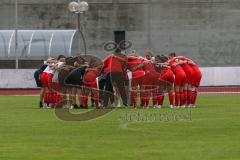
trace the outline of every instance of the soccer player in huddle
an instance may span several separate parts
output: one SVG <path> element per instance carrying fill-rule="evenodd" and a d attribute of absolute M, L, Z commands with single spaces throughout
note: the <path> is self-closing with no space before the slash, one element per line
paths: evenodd
<path fill-rule="evenodd" d="M 43 103 L 46 90 L 45 87 L 42 86 L 41 80 L 41 76 L 44 70 L 48 67 L 47 62 L 44 62 L 44 63 L 40 68 L 35 71 L 34 76 L 35 82 L 36 80 L 37 87 L 40 87 L 41 88 L 40 95 L 40 100 L 39 107 L 42 108 L 43 108 Z"/>
<path fill-rule="evenodd" d="M 156 108 L 157 104 L 158 92 L 158 87 L 159 87 L 157 78 L 159 74 L 156 70 L 152 51 L 148 49 L 145 53 L 145 58 L 141 57 L 138 57 L 135 51 L 128 55 L 128 61 L 127 66 L 128 70 L 130 70 L 129 76 L 131 84 L 130 89 L 131 87 L 131 95 L 130 93 L 131 101 L 131 106 L 136 107 L 137 103 L 137 98 L 139 93 L 138 90 L 140 90 L 140 104 L 142 108 L 149 108 L 150 101 L 151 95 L 153 98 L 153 104 Z"/>
<path fill-rule="evenodd" d="M 50 89 L 53 91 L 53 107 L 55 107 L 59 108 L 61 106 L 64 96 L 60 95 L 61 89 L 59 82 L 58 76 L 59 72 L 58 70 L 62 67 L 64 66 L 66 59 L 67 58 L 63 55 L 59 55 L 56 62 L 55 63 L 53 67 L 52 67 L 54 71 L 53 72 L 53 76 L 49 84 Z"/>
<path fill-rule="evenodd" d="M 178 107 L 195 107 L 196 103 L 197 93 L 200 83 L 202 75 L 198 67 L 191 59 L 182 56 L 178 56 L 174 53 L 170 53 L 169 56 L 159 55 L 153 58 L 153 53 L 149 49 L 145 51 L 145 57 L 137 56 L 136 50 L 127 55 L 123 54 L 117 49 L 114 54 L 108 56 L 101 64 L 97 64 L 92 58 L 88 64 L 84 58 L 79 57 L 77 61 L 72 65 L 72 69 L 71 71 L 65 80 L 65 84 L 68 85 L 68 91 L 63 93 L 70 94 L 71 109 L 78 108 L 76 101 L 76 95 L 79 94 L 79 104 L 83 108 L 88 108 L 88 98 L 90 94 L 97 108 L 101 106 L 107 107 L 110 99 L 112 104 L 114 101 L 114 92 L 118 92 L 120 94 L 124 107 L 128 107 L 128 92 L 130 94 L 130 105 L 135 109 L 138 105 L 138 99 L 140 94 L 140 106 L 143 108 L 149 108 L 151 96 L 153 103 L 153 108 L 160 108 L 163 106 L 164 94 L 168 93 L 170 108 Z M 55 92 L 57 91 L 61 91 L 58 81 L 58 69 L 65 65 L 65 57 L 61 54 L 57 59 L 57 60 L 51 57 L 47 59 L 47 65 L 41 75 L 41 82 L 42 90 L 40 96 L 40 107 L 53 107 L 59 104 L 64 99 L 66 99 L 65 95 L 61 96 Z M 104 85 L 100 89 L 98 88 L 101 81 L 98 81 L 99 77 L 104 77 Z M 126 85 L 130 88 L 129 91 L 126 89 Z M 78 87 L 81 91 L 76 91 Z"/>
<path fill-rule="evenodd" d="M 42 105 L 43 108 L 51 108 L 51 107 L 53 104 L 54 103 L 53 98 L 54 98 L 53 93 L 49 87 L 50 83 L 51 83 L 54 71 L 54 67 L 56 63 L 56 60 L 54 58 L 50 57 L 47 60 L 47 66 L 46 68 L 41 75 L 41 85 L 43 89 L 43 92 L 42 90 L 40 97 L 41 95 L 41 103 L 44 98 L 44 103 Z"/>
<path fill-rule="evenodd" d="M 87 109 L 88 107 L 88 98 L 91 92 L 91 97 L 94 101 L 96 108 L 99 108 L 99 99 L 98 84 L 97 79 L 100 75 L 101 69 L 102 66 L 97 63 L 96 60 L 92 59 L 89 64 L 89 66 L 85 71 L 85 73 L 83 77 L 83 87 L 82 100 L 82 104 L 83 108 Z"/>
<path fill-rule="evenodd" d="M 198 67 L 191 59 L 182 56 L 178 56 L 174 53 L 169 54 L 170 60 L 167 62 L 173 66 L 172 69 L 176 77 L 175 84 L 175 106 L 182 106 L 184 109 L 186 106 L 191 107 L 195 107 L 196 100 L 197 96 L 197 90 L 200 84 L 200 83 L 202 76 L 201 72 Z M 184 79 L 184 83 L 180 85 L 179 81 L 181 78 Z M 181 72 L 182 77 L 178 76 Z M 183 76 L 183 71 L 185 74 L 185 76 Z M 177 68 L 177 70 L 175 66 L 179 66 Z"/>
<path fill-rule="evenodd" d="M 144 78 L 145 74 L 145 72 L 142 67 L 144 66 L 142 65 L 145 60 L 143 57 L 138 57 L 136 51 L 132 51 L 127 57 L 128 58 L 127 63 L 128 75 L 130 86 L 128 87 L 132 88 L 130 90 L 130 106 L 136 108 L 137 104 L 137 98 L 140 93 L 141 100 L 143 98 L 144 98 L 142 93 L 139 92 L 140 89 L 140 91 L 144 89 L 143 87 L 143 83 L 142 79 Z"/>
<path fill-rule="evenodd" d="M 50 57 L 47 59 L 47 63 L 45 68 L 41 74 L 40 79 L 42 88 L 40 94 L 40 108 L 50 108 L 55 107 L 60 105 L 62 99 L 60 95 L 56 92 L 59 92 L 60 91 L 60 87 L 58 81 L 58 74 L 57 69 L 61 67 L 65 62 L 65 57 L 64 55 L 60 55 L 57 59 Z M 44 104 L 43 102 L 44 100 Z"/>
<path fill-rule="evenodd" d="M 187 76 L 187 83 L 184 89 L 185 89 L 186 102 L 186 106 L 195 108 L 196 103 L 198 88 L 200 86 L 200 82 L 202 77 L 202 75 L 201 71 L 200 71 L 198 66 L 190 59 L 186 57 L 180 56 L 177 57 L 183 61 L 184 61 L 184 64 L 182 64 L 182 67 L 185 72 Z"/>
<path fill-rule="evenodd" d="M 169 64 L 175 76 L 174 88 L 175 92 L 175 107 L 179 108 L 180 107 L 185 107 L 184 105 L 185 99 L 184 88 L 186 84 L 187 79 L 186 74 L 181 66 L 181 65 L 185 63 L 181 60 L 182 59 L 177 58 L 175 53 L 170 53 L 169 56 L 169 60 L 167 61 Z"/>
<path fill-rule="evenodd" d="M 82 105 L 82 100 L 81 102 L 82 96 L 83 76 L 84 76 L 86 70 L 89 66 L 88 62 L 86 62 L 86 60 L 79 56 L 75 62 L 73 62 L 73 68 L 66 78 L 65 81 L 66 86 L 67 84 L 67 93 L 69 94 L 70 108 L 71 109 L 78 109 L 79 107 L 76 102 L 77 96 L 78 94 L 78 99 L 80 107 L 80 108 L 84 107 Z M 68 104 L 67 106 L 66 104 L 65 108 L 69 108 Z"/>
<path fill-rule="evenodd" d="M 148 59 L 143 62 L 143 69 L 145 72 L 145 76 L 143 77 L 144 89 L 144 97 L 141 102 L 141 106 L 145 108 L 149 108 L 150 100 L 151 96 L 153 100 L 153 104 L 155 107 L 156 103 L 158 86 L 158 78 L 159 74 L 156 69 L 155 64 L 152 60 L 148 60 Z"/>
<path fill-rule="evenodd" d="M 104 106 L 108 106 L 109 100 L 113 95 L 113 85 L 120 94 L 121 98 L 123 102 L 124 107 L 128 107 L 128 99 L 125 86 L 127 72 L 126 74 L 126 71 L 127 56 L 121 53 L 121 50 L 117 49 L 116 49 L 115 53 L 109 56 L 104 60 L 103 65 L 101 72 L 102 73 L 106 74 L 106 85 L 103 100 Z"/>
<path fill-rule="evenodd" d="M 158 70 L 160 73 L 160 75 L 158 79 L 160 81 L 160 85 L 159 90 L 160 90 L 160 94 L 158 97 L 158 103 L 159 107 L 157 108 L 161 108 L 163 104 L 164 98 L 164 93 L 168 93 L 169 101 L 170 108 L 174 108 L 174 86 L 173 86 L 175 79 L 174 73 L 172 72 L 171 68 L 168 63 L 165 63 L 168 61 L 168 57 L 164 55 L 159 55 L 155 57 L 157 65 Z"/>

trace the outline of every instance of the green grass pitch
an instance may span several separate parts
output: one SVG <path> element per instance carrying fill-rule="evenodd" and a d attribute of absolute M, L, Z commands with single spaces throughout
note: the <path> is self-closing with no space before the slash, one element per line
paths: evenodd
<path fill-rule="evenodd" d="M 240 160 L 240 102 L 239 95 L 235 96 L 229 95 L 223 95 L 221 96 L 203 96 L 198 98 L 198 108 L 192 110 L 191 121 L 172 121 L 130 122 L 121 120 L 121 116 L 127 113 L 130 114 L 137 111 L 120 109 L 107 114 L 102 117 L 86 122 L 67 122 L 57 119 L 53 110 L 44 110 L 38 109 L 38 97 L 22 96 L 17 97 L 13 96 L 0 96 L 0 160 L 60 160 L 64 159 L 69 160 L 111 160 L 115 159 L 126 160 L 215 160 Z M 149 110 L 145 112 L 159 113 L 171 111 L 165 108 L 161 110 Z M 180 109 L 175 113 L 187 113 L 187 109 Z"/>

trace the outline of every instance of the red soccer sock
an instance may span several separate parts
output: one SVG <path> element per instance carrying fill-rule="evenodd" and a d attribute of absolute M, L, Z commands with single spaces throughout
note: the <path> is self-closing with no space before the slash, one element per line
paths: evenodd
<path fill-rule="evenodd" d="M 99 98 L 98 94 L 94 94 L 94 98 L 93 96 L 95 104 L 98 109 L 99 105 Z"/>
<path fill-rule="evenodd" d="M 61 104 L 62 100 L 62 99 L 61 95 L 58 94 L 56 98 L 56 104 L 59 105 Z"/>
<path fill-rule="evenodd" d="M 153 97 L 153 106 L 157 105 L 158 101 L 158 97 L 159 96 L 155 95 Z"/>
<path fill-rule="evenodd" d="M 52 96 L 51 101 L 52 99 L 52 104 L 55 104 L 56 100 L 56 93 L 54 92 L 52 92 Z"/>
<path fill-rule="evenodd" d="M 144 107 L 145 105 L 145 99 L 143 97 L 141 100 L 141 107 Z"/>
<path fill-rule="evenodd" d="M 179 91 L 180 97 L 180 106 L 183 106 L 184 104 L 185 99 L 184 92 L 182 90 L 180 93 Z"/>
<path fill-rule="evenodd" d="M 174 104 L 174 93 L 173 92 L 169 92 L 168 94 L 169 98 L 169 102 L 171 106 L 172 105 Z"/>
<path fill-rule="evenodd" d="M 183 93 L 184 98 L 183 99 L 183 105 L 186 106 L 187 104 L 187 92 L 188 94 L 187 90 L 184 90 Z"/>
<path fill-rule="evenodd" d="M 53 104 L 57 104 L 57 97 L 58 99 L 57 95 L 58 96 L 56 92 L 53 92 Z"/>
<path fill-rule="evenodd" d="M 88 96 L 82 96 L 81 100 L 82 98 L 82 104 L 83 108 L 87 108 L 88 104 Z"/>
<path fill-rule="evenodd" d="M 154 89 L 152 91 L 153 99 L 152 97 L 153 105 L 154 106 L 158 105 L 159 98 L 161 95 L 161 94 L 158 89 L 159 88 L 156 88 L 155 86 L 151 88 Z"/>
<path fill-rule="evenodd" d="M 187 90 L 187 95 L 186 104 L 189 105 L 191 104 L 191 90 Z"/>
<path fill-rule="evenodd" d="M 180 106 L 180 93 L 179 92 L 175 92 L 175 106 Z"/>
<path fill-rule="evenodd" d="M 148 107 L 150 102 L 150 98 L 151 92 L 150 91 L 146 91 L 145 94 L 145 104 L 146 106 L 144 107 Z"/>
<path fill-rule="evenodd" d="M 196 91 L 192 91 L 191 104 L 195 106 L 196 101 L 197 97 L 197 92 Z"/>
<path fill-rule="evenodd" d="M 145 96 L 144 98 L 145 92 L 142 91 L 140 94 L 140 99 L 141 105 L 140 103 L 141 107 L 145 106 Z"/>
<path fill-rule="evenodd" d="M 136 93 L 132 91 L 131 94 L 131 104 L 132 106 L 136 106 L 136 102 L 137 94 Z"/>
<path fill-rule="evenodd" d="M 164 95 L 162 94 L 161 93 L 158 97 L 158 105 L 161 105 L 162 107 L 164 99 Z"/>
<path fill-rule="evenodd" d="M 53 104 L 54 102 L 54 93 L 51 91 L 49 91 L 49 97 L 48 95 L 49 99 L 49 104 Z"/>
<path fill-rule="evenodd" d="M 145 92 L 145 102 L 146 106 L 144 107 L 148 107 L 150 102 L 151 93 L 153 92 L 153 86 L 149 85 L 145 87 L 146 91 Z"/>
<path fill-rule="evenodd" d="M 49 104 L 49 92 L 48 90 L 45 94 L 44 99 L 44 103 Z"/>
<path fill-rule="evenodd" d="M 150 102 L 150 98 L 146 98 L 145 103 L 146 106 L 144 107 L 148 107 Z"/>
<path fill-rule="evenodd" d="M 49 91 L 48 96 L 48 100 L 49 104 L 52 104 L 53 102 L 53 95 L 52 91 Z"/>

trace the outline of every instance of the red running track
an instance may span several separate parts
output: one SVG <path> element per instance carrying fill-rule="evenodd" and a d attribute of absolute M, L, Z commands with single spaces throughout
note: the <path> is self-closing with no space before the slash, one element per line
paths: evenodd
<path fill-rule="evenodd" d="M 40 90 L 34 89 L 30 90 L 28 89 L 14 90 L 10 89 L 12 90 L 0 90 L 0 95 L 38 95 L 40 92 Z"/>
<path fill-rule="evenodd" d="M 204 93 L 219 93 L 223 92 L 230 93 L 240 93 L 240 87 L 203 87 L 199 89 L 199 92 Z"/>

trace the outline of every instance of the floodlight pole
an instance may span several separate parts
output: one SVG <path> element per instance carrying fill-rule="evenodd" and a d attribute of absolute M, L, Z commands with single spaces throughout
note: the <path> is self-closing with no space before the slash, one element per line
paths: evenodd
<path fill-rule="evenodd" d="M 76 27 L 79 32 L 81 29 L 80 17 L 80 13 L 77 13 L 77 27 Z"/>
<path fill-rule="evenodd" d="M 75 14 L 77 14 L 77 28 L 80 32 L 81 28 L 80 19 L 80 14 L 82 13 L 79 12 Z M 78 4 L 80 4 L 80 2 L 82 1 L 78 0 Z"/>
<path fill-rule="evenodd" d="M 84 40 L 85 41 L 84 36 L 81 30 L 81 12 L 78 12 L 76 13 L 77 17 L 77 26 L 76 27 L 79 33 L 83 38 L 83 42 Z M 85 42 L 84 43 L 84 51 L 85 53 L 84 53 L 86 57 L 86 47 Z M 78 4 L 80 4 L 80 2 L 82 1 L 78 0 Z M 81 43 L 80 41 L 80 45 L 81 47 Z"/>
<path fill-rule="evenodd" d="M 81 13 L 79 13 L 81 12 L 77 13 L 77 29 L 82 38 L 83 42 L 84 50 L 84 54 L 86 57 L 87 51 L 86 41 L 83 33 L 81 29 Z M 81 47 L 81 43 L 80 41 L 80 45 Z"/>
<path fill-rule="evenodd" d="M 77 11 L 73 11 L 69 10 L 72 12 L 75 14 L 76 14 L 76 28 L 80 36 L 82 37 L 84 50 L 85 53 L 84 53 L 86 57 L 87 51 L 86 43 L 84 35 L 82 31 L 81 24 L 81 13 L 86 12 L 84 11 L 79 10 L 79 7 Z M 78 5 L 81 5 L 81 1 L 79 0 L 77 1 Z M 80 41 L 80 45 L 81 47 L 81 43 Z"/>
<path fill-rule="evenodd" d="M 19 68 L 18 59 L 17 51 L 18 47 L 18 0 L 15 0 L 15 56 L 16 66 L 15 64 L 16 68 L 17 70 Z"/>

